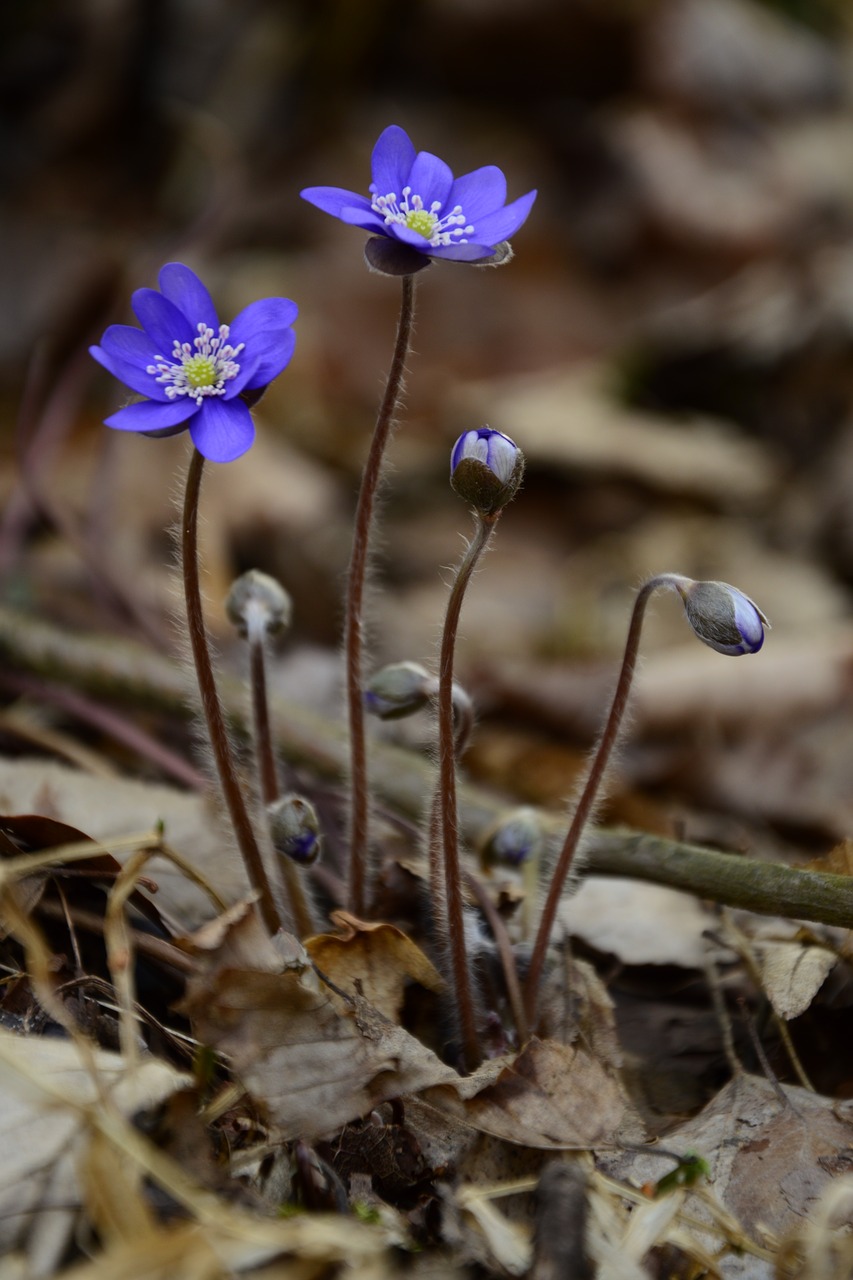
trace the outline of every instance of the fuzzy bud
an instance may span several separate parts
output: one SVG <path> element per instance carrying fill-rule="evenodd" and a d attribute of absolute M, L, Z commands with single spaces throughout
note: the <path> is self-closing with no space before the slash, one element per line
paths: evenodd
<path fill-rule="evenodd" d="M 365 709 L 382 720 L 403 718 L 422 709 L 436 692 L 436 680 L 421 666 L 409 660 L 385 666 L 371 678 L 364 693 Z"/>
<path fill-rule="evenodd" d="M 291 793 L 279 799 L 268 807 L 269 832 L 276 852 L 301 865 L 308 865 L 316 861 L 321 851 L 321 840 L 318 817 L 312 804 L 301 796 Z"/>
<path fill-rule="evenodd" d="M 258 570 L 250 570 L 239 577 L 233 582 L 225 602 L 227 616 L 242 637 L 253 636 L 265 633 L 275 634 L 290 627 L 292 612 L 292 603 L 289 595 L 274 578 Z"/>
<path fill-rule="evenodd" d="M 512 811 L 503 817 L 488 833 L 480 849 L 480 862 L 484 870 L 491 870 L 500 867 L 516 869 L 539 855 L 543 847 L 545 833 L 539 813 L 531 807 L 523 806 Z"/>
<path fill-rule="evenodd" d="M 770 624 L 764 614 L 752 600 L 736 588 L 723 582 L 683 580 L 676 587 L 683 601 L 688 621 L 694 632 L 701 641 L 720 653 L 733 656 L 756 653 L 760 650 L 764 641 L 765 628 L 769 629 Z"/>
<path fill-rule="evenodd" d="M 463 433 L 456 442 L 451 455 L 451 484 L 455 491 L 481 515 L 492 516 L 502 509 L 515 495 L 521 484 L 524 468 L 524 455 L 515 443 L 502 433 L 486 426 Z"/>

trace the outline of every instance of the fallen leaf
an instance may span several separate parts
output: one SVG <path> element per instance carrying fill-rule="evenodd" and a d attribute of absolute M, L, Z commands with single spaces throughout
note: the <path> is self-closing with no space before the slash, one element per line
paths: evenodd
<path fill-rule="evenodd" d="M 319 970 L 344 992 L 361 995 L 390 1021 L 397 1021 L 402 1007 L 406 987 L 411 980 L 432 991 L 441 991 L 445 984 L 439 973 L 418 946 L 400 929 L 385 923 L 364 923 L 342 910 L 332 914 L 332 922 L 346 931 L 338 935 L 322 934 L 307 940 L 306 949 Z"/>

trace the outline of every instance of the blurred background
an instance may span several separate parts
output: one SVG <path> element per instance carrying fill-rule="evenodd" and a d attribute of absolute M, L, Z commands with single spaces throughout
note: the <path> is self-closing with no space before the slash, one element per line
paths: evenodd
<path fill-rule="evenodd" d="M 512 434 L 528 456 L 527 479 L 466 602 L 458 663 L 482 718 L 465 766 L 472 777 L 535 803 L 562 804 L 606 705 L 636 586 L 649 573 L 670 571 L 733 582 L 757 600 L 774 625 L 762 655 L 732 663 L 692 639 L 675 599 L 661 599 L 649 616 L 633 727 L 604 817 L 768 857 L 822 855 L 851 833 L 853 513 L 853 23 L 846 0 L 480 0 L 5 0 L 0 80 L 3 269 L 0 273 L 0 401 L 2 418 L 0 565 L 5 602 L 72 630 L 141 634 L 104 584 L 114 579 L 166 649 L 174 643 L 170 530 L 188 439 L 153 441 L 103 428 L 124 393 L 85 352 L 110 322 L 132 321 L 128 298 L 169 260 L 184 260 L 205 278 L 226 320 L 257 296 L 288 295 L 300 305 L 296 357 L 257 409 L 258 443 L 241 461 L 207 471 L 203 508 L 211 621 L 228 660 L 232 650 L 219 603 L 235 573 L 255 566 L 279 576 L 295 598 L 295 626 L 277 663 L 276 682 L 294 698 L 337 715 L 341 602 L 355 492 L 393 342 L 400 286 L 365 270 L 362 235 L 299 200 L 300 188 L 323 183 L 367 191 L 371 149 L 383 127 L 396 122 L 460 174 L 489 163 L 507 172 L 510 200 L 536 186 L 540 194 L 507 267 L 490 271 L 436 263 L 418 277 L 418 318 L 405 417 L 393 446 L 376 579 L 374 653 L 380 661 L 433 660 L 449 575 L 470 520 L 447 484 L 449 450 L 460 431 L 486 423 Z M 422 746 L 430 729 L 420 724 L 392 730 Z"/>

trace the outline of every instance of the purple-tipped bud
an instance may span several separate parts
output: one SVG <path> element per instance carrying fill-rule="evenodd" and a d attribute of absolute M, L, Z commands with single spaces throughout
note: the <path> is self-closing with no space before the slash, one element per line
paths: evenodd
<path fill-rule="evenodd" d="M 385 666 L 372 677 L 364 693 L 365 710 L 383 720 L 402 718 L 421 710 L 436 692 L 436 680 L 421 666 L 409 660 Z"/>
<path fill-rule="evenodd" d="M 525 806 L 512 811 L 501 819 L 486 836 L 480 851 L 480 860 L 484 871 L 499 867 L 517 868 L 540 855 L 544 844 L 545 834 L 540 815 L 535 809 Z"/>
<path fill-rule="evenodd" d="M 308 865 L 316 861 L 321 851 L 321 840 L 318 816 L 312 804 L 301 796 L 291 793 L 274 802 L 267 809 L 270 836 L 276 852 L 302 865 Z"/>
<path fill-rule="evenodd" d="M 464 433 L 456 442 L 451 455 L 451 484 L 455 491 L 482 515 L 494 515 L 514 497 L 521 483 L 524 469 L 524 455 L 515 443 L 502 433 L 485 426 Z"/>
<path fill-rule="evenodd" d="M 275 634 L 289 627 L 291 621 L 292 607 L 290 596 L 274 578 L 258 570 L 250 570 L 239 577 L 233 582 L 225 602 L 227 616 L 241 636 L 254 638 L 265 633 Z"/>
<path fill-rule="evenodd" d="M 764 642 L 765 629 L 771 626 L 764 614 L 753 601 L 738 589 L 728 584 L 714 581 L 686 581 L 675 586 L 683 601 L 688 621 L 698 638 L 719 653 L 734 656 L 757 653 Z"/>

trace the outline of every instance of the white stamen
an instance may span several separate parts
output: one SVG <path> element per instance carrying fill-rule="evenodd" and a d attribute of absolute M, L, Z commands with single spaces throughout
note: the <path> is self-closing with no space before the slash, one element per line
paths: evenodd
<path fill-rule="evenodd" d="M 165 386 L 167 399 L 173 400 L 180 396 L 189 396 L 200 405 L 204 397 L 225 395 L 226 384 L 237 376 L 241 366 L 236 360 L 246 345 L 241 343 L 234 347 L 227 342 L 230 330 L 228 325 L 220 325 L 218 335 L 214 337 L 214 330 L 201 321 L 197 326 L 197 335 L 192 344 L 175 340 L 170 360 L 158 354 L 156 364 L 148 365 L 145 372 L 155 376 L 155 380 Z"/>
<path fill-rule="evenodd" d="M 433 201 L 427 210 L 422 196 L 413 193 L 410 185 L 402 188 L 402 199 L 392 192 L 385 195 L 373 194 L 370 207 L 383 217 L 386 226 L 396 225 L 406 227 L 422 235 L 431 247 L 436 248 L 468 243 L 468 237 L 474 235 L 475 227 L 467 222 L 462 209 L 458 204 L 443 217 L 438 216 L 443 204 L 439 201 Z"/>

